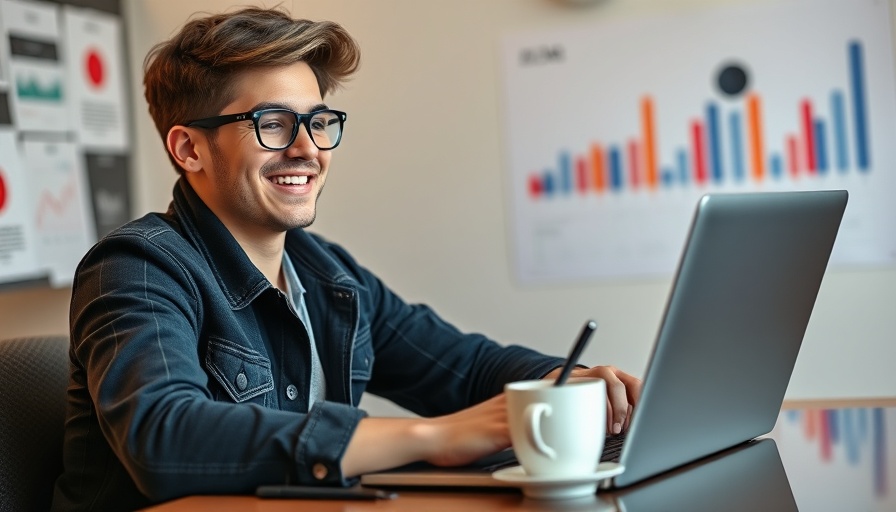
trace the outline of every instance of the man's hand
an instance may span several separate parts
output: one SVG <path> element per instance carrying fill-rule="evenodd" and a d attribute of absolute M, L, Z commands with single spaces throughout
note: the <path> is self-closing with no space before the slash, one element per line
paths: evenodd
<path fill-rule="evenodd" d="M 612 366 L 596 366 L 592 368 L 574 368 L 569 377 L 601 378 L 606 382 L 607 396 L 607 434 L 618 434 L 628 429 L 633 410 L 639 400 L 642 384 L 641 380 Z M 554 381 L 562 369 L 558 368 L 546 375 L 544 379 Z"/>
<path fill-rule="evenodd" d="M 342 461 L 344 475 L 350 477 L 365 473 L 394 467 L 420 460 L 441 466 L 454 466 L 467 464 L 506 448 L 511 445 L 507 416 L 505 395 L 501 394 L 479 404 L 452 414 L 433 418 L 366 418 L 361 420 L 349 443 Z"/>

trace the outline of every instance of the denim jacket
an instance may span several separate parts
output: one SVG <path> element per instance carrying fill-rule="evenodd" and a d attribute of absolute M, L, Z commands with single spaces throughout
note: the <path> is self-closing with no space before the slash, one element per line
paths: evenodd
<path fill-rule="evenodd" d="M 379 395 L 425 417 L 450 413 L 498 394 L 507 381 L 540 377 L 563 362 L 516 345 L 503 347 L 479 334 L 462 334 L 425 306 L 406 303 L 341 248 L 299 228 L 287 232 L 285 249 L 305 288 L 310 320 L 326 378 L 326 400 L 308 408 L 310 348 L 306 330 L 288 305 L 287 298 L 261 274 L 220 221 L 182 178 L 174 188 L 172 204 L 166 214 L 150 214 L 111 233 L 89 251 L 76 270 L 71 307 L 72 373 L 69 385 L 63 474 L 55 484 L 54 510 L 126 510 L 189 494 L 251 493 L 261 484 L 349 485 L 355 482 L 342 476 L 340 460 L 357 424 L 366 414 L 357 407 L 363 391 Z"/>

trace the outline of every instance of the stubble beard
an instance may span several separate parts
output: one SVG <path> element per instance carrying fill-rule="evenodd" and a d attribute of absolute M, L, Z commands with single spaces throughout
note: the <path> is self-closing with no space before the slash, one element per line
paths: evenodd
<path fill-rule="evenodd" d="M 298 228 L 305 228 L 311 225 L 316 218 L 316 208 L 317 202 L 323 190 L 323 184 L 321 184 L 314 198 L 309 212 L 305 215 L 299 215 L 289 219 L 280 218 L 263 213 L 258 209 L 245 209 L 242 213 L 257 225 L 266 225 L 274 231 L 283 232 Z M 260 171 L 262 175 L 276 170 L 304 168 L 311 168 L 317 171 L 315 180 L 321 180 L 321 173 L 318 166 L 309 162 L 276 162 L 263 165 Z M 227 178 L 221 181 L 224 188 L 234 191 L 238 196 L 237 200 L 243 204 L 251 204 L 255 202 L 253 197 L 237 184 L 231 174 L 225 173 Z M 228 163 L 215 139 L 211 137 L 209 141 L 211 157 L 216 171 L 220 172 L 227 167 Z"/>

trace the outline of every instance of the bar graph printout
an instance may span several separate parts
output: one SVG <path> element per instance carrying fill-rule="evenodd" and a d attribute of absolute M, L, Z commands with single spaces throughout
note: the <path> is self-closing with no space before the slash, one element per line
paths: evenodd
<path fill-rule="evenodd" d="M 617 18 L 545 32 L 509 35 L 502 41 L 507 158 L 517 276 L 522 282 L 533 283 L 635 276 L 667 276 L 673 273 L 697 199 L 705 193 L 829 189 L 848 189 L 850 199 L 830 265 L 888 265 L 896 262 L 896 94 L 888 2 L 881 0 L 784 0 L 706 8 L 688 8 L 652 17 Z"/>

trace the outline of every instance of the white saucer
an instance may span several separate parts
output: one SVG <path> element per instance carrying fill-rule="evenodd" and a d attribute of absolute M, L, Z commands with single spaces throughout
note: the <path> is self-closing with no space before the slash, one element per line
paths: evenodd
<path fill-rule="evenodd" d="M 536 476 L 528 475 L 521 466 L 514 466 L 495 471 L 492 475 L 496 480 L 517 484 L 522 488 L 524 495 L 531 498 L 540 499 L 572 499 L 596 493 L 598 481 L 621 474 L 625 469 L 623 465 L 613 462 L 601 462 L 594 473 L 578 476 L 566 477 L 546 475 Z"/>

